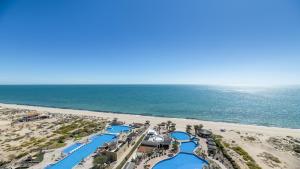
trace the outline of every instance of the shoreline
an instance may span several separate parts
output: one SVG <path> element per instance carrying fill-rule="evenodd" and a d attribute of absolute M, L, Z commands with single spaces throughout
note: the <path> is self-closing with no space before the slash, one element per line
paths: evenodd
<path fill-rule="evenodd" d="M 45 106 L 40 105 L 28 104 L 6 103 L 0 102 L 0 108 L 2 103 L 2 105 L 5 105 L 26 106 L 30 107 L 43 108 L 49 108 L 66 110 L 85 111 L 89 112 L 98 113 L 109 113 L 116 114 L 135 115 L 147 117 L 169 118 L 176 119 L 195 120 L 207 122 L 225 123 L 234 124 L 247 125 L 251 126 L 266 127 L 282 128 L 289 129 L 299 129 L 300 131 L 300 128 L 295 128 L 283 127 L 272 125 L 263 125 L 252 123 L 254 124 L 248 123 L 243 123 L 226 121 L 219 121 L 199 119 L 195 118 L 181 117 L 176 117 L 160 115 L 157 115 L 149 113 L 138 113 L 120 112 L 114 111 L 98 110 L 78 108 L 66 107 Z"/>
<path fill-rule="evenodd" d="M 220 122 L 206 121 L 194 119 L 173 118 L 130 114 L 106 112 L 91 111 L 87 110 L 82 110 L 36 106 L 9 104 L 0 103 L 0 108 L 34 110 L 40 112 L 50 113 L 63 115 L 86 116 L 89 118 L 98 118 L 107 120 L 111 120 L 114 118 L 118 118 L 118 120 L 127 123 L 125 124 L 136 123 L 145 123 L 148 119 L 152 127 L 162 122 L 171 121 L 176 125 L 176 130 L 181 131 L 186 131 L 186 125 L 197 125 L 202 124 L 204 128 L 210 130 L 216 135 L 220 135 L 225 142 L 242 148 L 256 161 L 258 165 L 265 169 L 275 168 L 267 161 L 262 156 L 263 153 L 269 153 L 280 159 L 281 163 L 276 165 L 284 168 L 295 169 L 300 165 L 300 156 L 295 155 L 290 149 L 281 149 L 280 146 L 284 147 L 290 144 L 286 143 L 286 139 L 295 139 L 300 140 L 300 129 L 296 129 L 251 125 L 234 123 Z M 280 145 L 275 144 L 268 140 L 272 138 L 279 141 Z M 8 122 L 0 121 L 0 126 L 6 126 Z M 246 138 L 252 138 L 252 141 Z M 222 133 L 221 129 L 225 129 Z"/>
<path fill-rule="evenodd" d="M 0 103 L 0 107 L 9 108 L 25 109 L 41 111 L 53 113 L 68 114 L 78 115 L 83 116 L 87 115 L 88 116 L 94 116 L 106 118 L 111 119 L 115 118 L 119 118 L 121 121 L 125 121 L 126 123 L 139 122 L 143 122 L 147 120 L 161 122 L 165 121 L 170 120 L 176 123 L 176 122 L 193 125 L 196 124 L 203 124 L 205 128 L 211 129 L 214 131 L 216 127 L 220 129 L 222 128 L 234 130 L 238 127 L 241 130 L 253 131 L 262 130 L 271 132 L 273 134 L 281 132 L 285 132 L 285 135 L 289 135 L 300 136 L 300 129 L 290 128 L 277 127 L 273 126 L 265 126 L 250 124 L 232 123 L 228 122 L 210 121 L 196 119 L 188 118 L 165 117 L 161 116 L 147 115 L 134 114 L 118 112 L 100 111 L 95 111 L 80 109 L 62 108 L 52 107 L 40 106 L 36 106 L 20 104 L 14 104 Z M 177 125 L 178 129 L 186 129 L 181 127 L 183 125 Z"/>
<path fill-rule="evenodd" d="M 6 106 L 22 106 L 34 108 L 49 109 L 57 109 L 66 110 L 81 111 L 97 113 L 101 113 L 118 114 L 130 115 L 137 116 L 149 117 L 166 118 L 176 119 L 193 120 L 197 120 L 203 122 L 213 122 L 217 123 L 234 124 L 249 126 L 254 126 L 263 127 L 274 128 L 293 129 L 299 130 L 300 132 L 300 128 L 296 128 L 284 127 L 272 125 L 264 125 L 258 124 L 252 123 L 254 124 L 248 123 L 243 123 L 226 121 L 221 121 L 207 120 L 194 118 L 182 117 L 176 117 L 160 115 L 157 115 L 149 113 L 135 113 L 123 112 L 119 112 L 103 110 L 98 110 L 78 108 L 66 107 L 45 106 L 40 105 L 28 104 L 8 103 L 0 102 L 0 108 L 1 106 L 1 105 Z"/>

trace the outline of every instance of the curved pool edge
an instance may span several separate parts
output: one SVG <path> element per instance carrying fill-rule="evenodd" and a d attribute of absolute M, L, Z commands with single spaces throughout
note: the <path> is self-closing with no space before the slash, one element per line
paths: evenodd
<path fill-rule="evenodd" d="M 192 135 L 186 132 L 182 131 L 176 131 L 178 130 L 174 131 L 173 131 L 169 133 L 170 137 L 176 140 L 177 141 L 182 142 L 186 142 L 191 140 L 192 139 Z M 181 133 L 186 135 L 187 137 L 188 135 L 188 139 L 177 139 L 171 135 L 175 133 Z"/>
<path fill-rule="evenodd" d="M 197 154 L 194 152 L 196 151 L 199 146 L 200 148 L 199 144 L 200 145 L 198 142 L 191 140 L 187 141 L 183 141 L 179 142 L 180 146 L 179 147 L 180 151 L 178 152 L 188 152 L 186 151 L 182 151 L 182 144 L 185 143 L 193 142 L 195 145 L 195 146 L 191 153 Z"/>
<path fill-rule="evenodd" d="M 105 132 L 113 134 L 117 134 L 131 132 L 132 131 L 132 127 L 129 125 L 125 125 L 121 124 L 123 125 L 108 125 L 106 128 Z M 112 127 L 113 128 L 114 127 L 124 127 L 127 129 L 121 130 L 113 131 Z"/>
<path fill-rule="evenodd" d="M 174 156 L 166 159 L 164 159 L 154 164 L 151 168 L 152 169 L 154 169 L 154 167 L 161 163 L 171 160 L 180 154 L 185 154 L 192 155 L 196 157 L 200 160 L 202 161 L 207 165 L 209 165 L 208 161 L 200 157 L 193 153 L 184 152 L 180 152 L 178 153 Z"/>

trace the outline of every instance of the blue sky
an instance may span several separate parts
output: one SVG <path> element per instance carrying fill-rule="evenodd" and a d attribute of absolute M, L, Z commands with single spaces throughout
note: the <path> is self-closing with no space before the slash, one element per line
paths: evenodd
<path fill-rule="evenodd" d="M 185 1 L 181 0 L 113 0 L 109 1 L 99 0 L 17 0 L 0 0 L 0 84 L 100 84 L 157 83 L 239 85 L 281 85 L 300 84 L 300 2 L 296 0 L 230 0 L 226 1 L 212 0 L 208 1 L 192 0 Z"/>

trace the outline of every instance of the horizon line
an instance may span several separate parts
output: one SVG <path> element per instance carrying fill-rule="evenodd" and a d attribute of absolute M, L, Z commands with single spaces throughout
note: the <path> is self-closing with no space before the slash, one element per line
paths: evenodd
<path fill-rule="evenodd" d="M 75 85 L 73 86 L 80 85 L 92 85 L 90 86 L 97 85 L 113 85 L 117 86 L 128 85 L 137 85 L 135 86 L 144 85 L 184 85 L 189 86 L 187 85 L 194 86 L 212 86 L 231 87 L 271 87 L 269 88 L 276 87 L 294 87 L 299 86 L 300 88 L 300 84 L 283 84 L 265 85 L 259 85 L 235 84 L 215 84 L 197 83 L 15 83 L 1 84 L 0 82 L 0 86 L 28 86 L 30 85 L 35 86 L 42 85 L 40 86 L 52 85 L 56 85 L 60 86 L 67 85 Z"/>

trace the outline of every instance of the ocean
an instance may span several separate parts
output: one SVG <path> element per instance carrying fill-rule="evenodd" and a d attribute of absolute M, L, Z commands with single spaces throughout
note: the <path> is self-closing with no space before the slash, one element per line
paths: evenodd
<path fill-rule="evenodd" d="M 102 111 L 157 116 L 185 118 L 236 123 L 293 128 L 300 128 L 300 87 L 255 88 L 243 87 L 228 87 L 214 86 L 192 85 L 0 85 L 0 102 L 5 103 L 22 104 L 40 106 L 63 108 L 80 109 L 96 111 Z"/>

